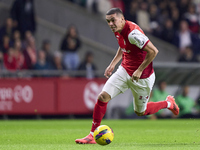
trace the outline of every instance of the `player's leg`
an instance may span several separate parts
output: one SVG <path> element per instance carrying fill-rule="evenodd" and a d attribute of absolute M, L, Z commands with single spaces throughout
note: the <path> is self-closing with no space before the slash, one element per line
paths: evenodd
<path fill-rule="evenodd" d="M 125 71 L 123 67 L 119 66 L 118 70 L 109 78 L 103 88 L 101 93 L 99 94 L 97 102 L 95 105 L 93 113 L 93 122 L 91 130 L 91 134 L 93 134 L 94 130 L 100 125 L 101 121 L 104 116 L 106 112 L 107 104 L 111 99 L 115 97 L 121 93 L 126 91 L 128 89 L 127 80 L 126 75 L 127 77 L 127 72 Z"/>
<path fill-rule="evenodd" d="M 174 98 L 172 96 L 168 96 L 165 100 L 157 102 L 148 102 L 150 97 L 150 93 L 153 87 L 153 85 L 155 80 L 155 76 L 153 73 L 149 78 L 145 79 L 142 79 L 137 82 L 134 83 L 133 90 L 132 90 L 134 97 L 134 107 L 135 113 L 139 116 L 148 115 L 153 114 L 157 112 L 161 109 L 163 109 L 167 108 L 172 111 L 175 115 L 178 115 L 179 111 L 179 109 L 176 103 L 175 102 Z"/>
<path fill-rule="evenodd" d="M 103 118 L 106 112 L 107 104 L 111 99 L 128 89 L 128 86 L 127 86 L 125 81 L 122 76 L 119 75 L 124 73 L 122 69 L 118 69 L 107 81 L 103 88 L 102 92 L 99 94 L 98 99 L 95 105 L 93 112 L 93 121 L 91 131 L 89 135 L 82 139 L 76 139 L 75 141 L 76 143 L 85 144 L 92 144 L 96 143 L 93 138 L 93 133 L 96 128 L 100 125 L 101 121 Z"/>
<path fill-rule="evenodd" d="M 161 109 L 167 108 L 167 109 L 171 110 L 174 115 L 178 115 L 179 113 L 179 108 L 175 101 L 174 97 L 170 95 L 168 96 L 167 96 L 166 100 L 161 101 L 157 102 L 148 102 L 147 104 L 147 108 L 144 114 L 145 115 L 150 115 L 156 113 Z"/>
<path fill-rule="evenodd" d="M 96 143 L 93 137 L 94 130 L 100 125 L 103 118 L 106 112 L 107 104 L 112 97 L 116 97 L 114 96 L 117 95 L 121 93 L 122 92 L 111 84 L 107 83 L 106 84 L 103 89 L 103 91 L 99 94 L 98 99 L 95 105 L 93 112 L 93 120 L 91 130 L 89 135 L 84 138 L 80 139 L 76 139 L 75 142 L 79 144 L 96 144 Z M 109 89 L 111 90 L 106 90 Z M 114 93 L 111 92 L 113 91 Z"/>
<path fill-rule="evenodd" d="M 79 144 L 96 144 L 96 143 L 93 137 L 94 130 L 100 125 L 101 121 L 104 116 L 105 115 L 108 101 L 112 98 L 111 97 L 107 92 L 103 91 L 99 94 L 99 95 L 93 111 L 93 119 L 91 131 L 89 135 L 81 139 L 76 139 L 75 142 Z"/>
<path fill-rule="evenodd" d="M 103 91 L 99 94 L 99 95 L 93 111 L 93 119 L 91 131 L 90 133 L 93 135 L 94 130 L 100 125 L 101 121 L 103 118 L 106 112 L 107 107 L 107 103 L 111 100 L 111 96 L 107 93 L 109 92 Z M 112 89 L 116 87 L 108 86 Z M 119 92 L 120 94 L 120 91 Z"/>
<path fill-rule="evenodd" d="M 147 104 L 149 100 L 151 90 L 153 86 L 155 79 L 155 74 L 153 73 L 149 78 L 145 79 L 139 79 L 138 82 L 129 80 L 129 86 L 132 92 L 134 98 L 133 99 L 134 110 L 135 112 L 138 116 L 142 116 L 144 115 L 147 108 Z"/>
<path fill-rule="evenodd" d="M 176 105 L 174 97 L 169 95 L 170 96 L 167 96 L 166 100 L 164 100 L 157 102 L 148 102 L 147 105 L 144 115 L 148 115 L 156 113 L 160 110 L 163 109 L 167 108 L 172 111 L 174 115 L 178 115 L 179 113 L 179 108 L 177 104 Z M 149 95 L 152 90 L 155 79 L 155 75 L 154 73 L 148 78 L 143 80 L 146 82 L 147 86 L 147 91 L 149 91 Z M 150 99 L 150 96 L 149 97 Z"/>

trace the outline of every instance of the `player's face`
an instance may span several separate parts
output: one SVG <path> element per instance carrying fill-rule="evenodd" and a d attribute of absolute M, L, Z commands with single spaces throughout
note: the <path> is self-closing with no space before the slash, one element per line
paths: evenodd
<path fill-rule="evenodd" d="M 124 26 L 124 21 L 125 21 L 123 16 L 119 14 L 120 15 L 114 14 L 110 14 L 112 15 L 106 15 L 106 20 L 108 24 L 112 31 L 113 32 L 121 32 Z"/>

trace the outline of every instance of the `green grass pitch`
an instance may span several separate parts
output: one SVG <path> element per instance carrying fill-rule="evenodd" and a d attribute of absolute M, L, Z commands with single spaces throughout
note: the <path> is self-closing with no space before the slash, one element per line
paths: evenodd
<path fill-rule="evenodd" d="M 103 120 L 101 124 L 105 124 L 109 126 L 113 129 L 115 135 L 114 139 L 112 143 L 106 146 L 96 145 L 98 144 L 90 145 L 86 145 L 76 144 L 74 140 L 77 138 L 81 138 L 85 136 L 89 133 L 91 126 L 92 120 L 74 120 L 68 119 L 70 120 L 12 120 L 8 121 L 2 120 L 0 122 L 0 150 L 180 150 L 200 150 L 200 120 L 196 119 L 180 120 L 182 119 L 160 120 Z"/>

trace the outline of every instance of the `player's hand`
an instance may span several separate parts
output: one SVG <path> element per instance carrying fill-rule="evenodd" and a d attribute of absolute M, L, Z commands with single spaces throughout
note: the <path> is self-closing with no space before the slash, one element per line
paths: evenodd
<path fill-rule="evenodd" d="M 110 78 L 108 77 L 112 75 L 112 73 L 113 69 L 114 71 L 114 67 L 109 65 L 106 69 L 104 75 L 106 78 Z"/>
<path fill-rule="evenodd" d="M 136 81 L 137 83 L 140 78 L 142 73 L 142 72 L 143 71 L 137 70 L 132 74 L 132 83 L 134 79 Z"/>

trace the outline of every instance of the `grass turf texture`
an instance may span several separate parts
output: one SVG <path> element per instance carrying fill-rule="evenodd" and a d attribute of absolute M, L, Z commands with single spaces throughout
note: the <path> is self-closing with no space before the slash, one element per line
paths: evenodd
<path fill-rule="evenodd" d="M 123 150 L 182 150 L 200 150 L 200 120 L 197 119 L 193 120 L 194 119 L 184 120 L 173 119 L 171 120 L 103 120 L 101 124 L 105 124 L 109 126 L 113 129 L 115 135 L 114 139 L 112 143 L 106 146 L 101 146 L 96 144 L 92 145 L 84 145 L 76 144 L 74 140 L 77 138 L 81 138 L 85 136 L 89 133 L 91 125 L 92 120 L 13 120 L 9 121 L 1 120 L 0 123 L 0 150 Z"/>

